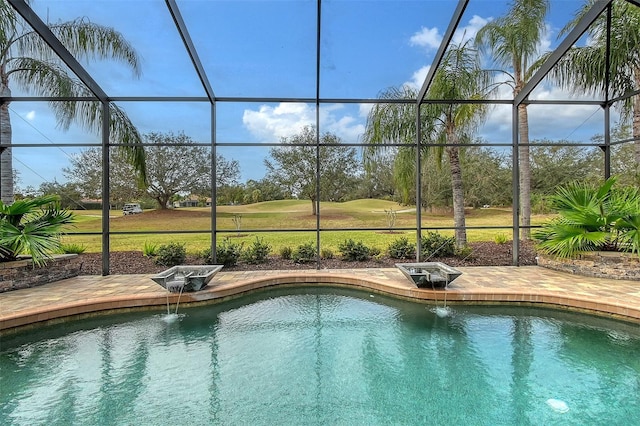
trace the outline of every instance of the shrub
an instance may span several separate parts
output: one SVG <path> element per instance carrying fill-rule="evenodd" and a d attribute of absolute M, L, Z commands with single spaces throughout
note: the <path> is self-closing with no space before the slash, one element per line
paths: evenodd
<path fill-rule="evenodd" d="M 241 257 L 243 244 L 239 243 L 234 243 L 227 237 L 216 247 L 217 263 L 228 267 L 237 265 L 238 261 Z"/>
<path fill-rule="evenodd" d="M 207 264 L 211 264 L 213 263 L 212 256 L 211 248 L 209 247 L 201 251 L 199 256 L 203 258 L 205 263 Z"/>
<path fill-rule="evenodd" d="M 333 252 L 331 249 L 327 248 L 323 248 L 321 251 L 321 258 L 324 259 L 332 259 L 335 257 Z"/>
<path fill-rule="evenodd" d="M 171 243 L 160 246 L 157 251 L 157 256 L 155 260 L 156 264 L 163 265 L 169 267 L 175 266 L 183 263 L 186 257 L 186 251 L 185 244 L 175 243 Z"/>
<path fill-rule="evenodd" d="M 455 252 L 455 237 L 444 237 L 436 232 L 427 232 L 427 235 L 422 237 L 421 242 L 421 253 L 423 258 L 426 259 L 437 256 L 440 257 L 444 257 L 453 256 Z"/>
<path fill-rule="evenodd" d="M 296 263 L 308 263 L 312 262 L 316 260 L 317 252 L 316 247 L 313 242 L 308 242 L 297 247 L 295 251 L 292 254 L 292 260 Z"/>
<path fill-rule="evenodd" d="M 582 251 L 603 250 L 628 251 L 640 255 L 640 188 L 634 187 L 613 188 L 617 178 L 612 177 L 598 187 L 586 182 L 574 182 L 558 188 L 556 194 L 551 198 L 553 208 L 558 212 L 558 217 L 545 224 L 532 234 L 539 241 L 537 248 L 547 254 L 564 258 L 571 257 Z"/>
<path fill-rule="evenodd" d="M 157 256 L 158 248 L 157 244 L 153 243 L 145 242 L 144 244 L 143 251 L 143 255 L 148 257 L 152 257 Z"/>
<path fill-rule="evenodd" d="M 455 251 L 455 256 L 461 259 L 468 259 L 473 258 L 473 250 L 470 246 L 466 245 L 465 246 L 456 248 Z"/>
<path fill-rule="evenodd" d="M 389 246 L 387 250 L 390 257 L 394 259 L 407 259 L 415 257 L 415 244 L 409 242 L 408 237 L 400 237 L 392 242 Z"/>
<path fill-rule="evenodd" d="M 52 255 L 60 250 L 60 236 L 65 226 L 73 223 L 74 219 L 73 213 L 60 207 L 59 197 L 54 195 L 49 195 L 27 200 L 18 200 L 11 204 L 7 205 L 0 201 L 0 261 L 11 261 L 17 259 L 17 256 L 23 253 L 31 256 L 34 265 L 39 266 L 45 265 L 47 260 L 51 259 Z"/>
<path fill-rule="evenodd" d="M 271 250 L 271 246 L 262 239 L 256 236 L 256 239 L 251 246 L 248 247 L 242 255 L 244 261 L 250 264 L 256 264 L 261 263 L 265 263 Z"/>
<path fill-rule="evenodd" d="M 81 244 L 77 244 L 73 243 L 67 244 L 61 243 L 60 248 L 61 253 L 68 254 L 81 254 L 85 252 L 86 251 L 86 247 L 85 246 Z"/>
<path fill-rule="evenodd" d="M 355 243 L 352 239 L 348 239 L 338 245 L 338 249 L 342 255 L 342 259 L 346 261 L 363 261 L 368 260 L 371 256 L 371 249 L 365 245 L 360 241 Z"/>
<path fill-rule="evenodd" d="M 494 238 L 494 242 L 501 245 L 504 244 L 505 244 L 509 241 L 507 235 L 500 233 L 501 234 L 497 234 Z"/>
<path fill-rule="evenodd" d="M 281 246 L 279 253 L 281 258 L 287 260 L 291 259 L 293 250 L 290 248 L 292 247 L 284 246 L 282 248 Z"/>

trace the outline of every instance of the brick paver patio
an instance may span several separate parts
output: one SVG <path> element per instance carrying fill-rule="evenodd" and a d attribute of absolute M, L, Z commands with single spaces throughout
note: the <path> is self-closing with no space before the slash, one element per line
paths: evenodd
<path fill-rule="evenodd" d="M 640 282 L 636 281 L 590 278 L 554 271 L 537 266 L 515 267 L 492 267 L 458 267 L 464 274 L 448 286 L 446 297 L 448 302 L 499 303 L 516 303 L 539 304 L 589 311 L 598 314 L 616 317 L 640 323 Z M 81 276 L 33 288 L 0 293 L 0 330 L 77 315 L 107 310 L 167 305 L 166 291 L 150 279 L 150 275 L 113 275 L 109 276 Z M 395 268 L 357 269 L 290 271 L 223 271 L 217 274 L 209 286 L 199 292 L 182 294 L 180 304 L 209 302 L 222 300 L 264 287 L 283 284 L 312 285 L 324 284 L 357 287 L 370 291 L 426 301 L 443 300 L 445 291 L 418 288 Z M 170 301 L 175 304 L 178 294 L 171 294 Z"/>

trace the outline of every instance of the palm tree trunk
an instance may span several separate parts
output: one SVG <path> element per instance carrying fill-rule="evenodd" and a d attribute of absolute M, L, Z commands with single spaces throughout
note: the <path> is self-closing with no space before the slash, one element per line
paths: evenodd
<path fill-rule="evenodd" d="M 456 247 L 460 248 L 466 246 L 467 240 L 465 225 L 464 195 L 462 179 L 462 173 L 459 156 L 459 148 L 456 146 L 449 146 L 447 149 L 451 171 L 452 192 L 453 198 L 454 222 L 454 226 L 460 229 L 455 230 Z M 449 143 L 457 143 L 457 138 L 455 137 L 448 138 Z"/>
<path fill-rule="evenodd" d="M 0 199 L 5 204 L 11 204 L 14 200 L 14 190 L 13 186 L 14 182 L 12 158 L 12 152 L 11 148 L 4 148 L 0 155 Z M 0 105 L 0 143 L 4 145 L 10 145 L 12 141 L 12 131 L 9 110 L 9 102 L 2 102 Z M 8 86 L 4 84 L 0 84 L 0 95 L 4 97 L 11 97 L 11 92 Z"/>
<path fill-rule="evenodd" d="M 633 114 L 632 135 L 635 139 L 634 143 L 635 153 L 635 160 L 637 172 L 640 174 L 640 95 L 636 95 L 634 98 L 633 110 Z M 640 69 L 636 69 L 635 72 L 636 87 L 640 88 Z"/>
<path fill-rule="evenodd" d="M 519 141 L 519 168 L 520 172 L 519 176 L 520 196 L 521 239 L 525 240 L 530 238 L 530 231 L 529 227 L 531 223 L 531 196 L 530 179 L 531 175 L 529 141 L 528 118 L 527 106 L 523 104 L 518 106 L 518 121 Z"/>

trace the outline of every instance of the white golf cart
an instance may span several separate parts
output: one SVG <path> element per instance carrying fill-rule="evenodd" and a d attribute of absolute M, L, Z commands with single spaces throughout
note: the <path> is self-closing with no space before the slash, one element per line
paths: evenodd
<path fill-rule="evenodd" d="M 123 215 L 139 214 L 143 212 L 142 208 L 141 208 L 140 204 L 136 203 L 128 203 L 123 205 Z"/>

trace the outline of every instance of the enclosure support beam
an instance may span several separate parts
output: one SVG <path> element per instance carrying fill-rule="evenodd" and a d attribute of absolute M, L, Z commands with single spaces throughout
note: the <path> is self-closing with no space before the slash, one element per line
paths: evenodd
<path fill-rule="evenodd" d="M 110 189 L 109 184 L 110 174 L 110 170 L 109 166 L 110 162 L 110 148 L 109 144 L 110 136 L 110 130 L 109 126 L 110 120 L 110 111 L 108 102 L 102 102 L 102 245 L 102 276 L 109 275 L 110 271 L 110 201 Z"/>
<path fill-rule="evenodd" d="M 512 266 L 519 266 L 520 230 L 520 219 L 519 215 L 520 211 L 520 192 L 519 177 L 520 173 L 519 160 L 519 135 L 518 128 L 519 124 L 518 111 L 518 105 L 514 103 L 512 107 L 512 200 L 512 220 L 513 226 L 512 239 L 513 243 L 512 250 Z"/>
<path fill-rule="evenodd" d="M 321 226 L 320 213 L 320 187 L 321 183 L 320 178 L 320 125 L 320 88 L 321 66 L 321 21 L 322 0 L 317 0 L 316 23 L 316 83 L 315 100 L 316 146 L 315 192 L 316 200 L 315 199 L 316 221 L 316 267 L 319 271 L 321 267 L 321 239 L 320 230 Z"/>
<path fill-rule="evenodd" d="M 423 102 L 424 97 L 432 82 L 436 72 L 453 37 L 454 32 L 457 28 L 467 6 L 470 0 L 459 0 L 451 20 L 436 54 L 423 84 L 419 92 L 416 100 L 419 104 Z"/>
<path fill-rule="evenodd" d="M 211 150 L 211 160 L 210 158 L 211 175 L 210 179 L 211 185 L 211 189 L 210 193 L 211 199 L 211 211 L 210 215 L 211 227 L 211 245 L 210 245 L 213 264 L 217 264 L 217 184 L 217 161 L 216 128 L 216 102 L 211 102 L 210 119 L 211 124 L 210 128 Z"/>
<path fill-rule="evenodd" d="M 607 179 L 611 176 L 611 137 L 610 133 L 611 129 L 610 122 L 610 105 L 606 104 L 604 107 L 604 145 L 600 146 L 604 153 L 604 178 Z"/>
<path fill-rule="evenodd" d="M 215 95 L 198 55 L 185 23 L 175 0 L 165 0 L 168 9 L 173 19 L 177 29 L 182 39 L 188 54 L 194 66 L 196 72 L 201 82 L 209 100 L 209 101 L 213 103 L 215 99 Z"/>
<path fill-rule="evenodd" d="M 576 25 L 531 78 L 519 93 L 514 97 L 514 104 L 516 107 L 521 104 L 538 85 L 542 80 L 565 54 L 586 31 L 589 27 L 604 10 L 613 0 L 597 0 L 589 10 L 585 14 Z"/>
<path fill-rule="evenodd" d="M 605 63 L 605 102 L 603 107 L 604 109 L 604 145 L 600 147 L 604 152 L 604 178 L 607 179 L 610 177 L 610 158 L 611 152 L 610 147 L 611 137 L 610 133 L 611 129 L 610 122 L 610 107 L 609 98 L 611 74 L 611 34 L 612 12 L 612 4 L 609 4 L 606 10 L 606 36 Z"/>
<path fill-rule="evenodd" d="M 421 238 L 422 234 L 421 230 L 422 220 L 422 213 L 421 209 L 422 203 L 421 180 L 421 169 L 422 165 L 421 158 L 421 146 L 420 142 L 422 138 L 422 130 L 420 116 L 421 103 L 417 103 L 416 108 L 416 185 L 416 262 L 422 262 L 421 243 Z"/>

